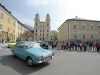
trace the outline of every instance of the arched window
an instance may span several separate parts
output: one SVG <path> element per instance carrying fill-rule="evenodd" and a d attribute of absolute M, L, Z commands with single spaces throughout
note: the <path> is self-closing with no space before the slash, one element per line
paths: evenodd
<path fill-rule="evenodd" d="M 36 24 L 37 26 L 37 23 Z"/>
<path fill-rule="evenodd" d="M 46 25 L 49 26 L 49 24 Z"/>

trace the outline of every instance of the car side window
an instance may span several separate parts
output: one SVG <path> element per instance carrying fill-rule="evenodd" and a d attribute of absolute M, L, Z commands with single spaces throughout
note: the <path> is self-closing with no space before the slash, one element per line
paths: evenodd
<path fill-rule="evenodd" d="M 25 48 L 25 47 L 24 43 L 20 43 L 19 47 L 21 48 Z"/>
<path fill-rule="evenodd" d="M 20 43 L 18 43 L 17 42 L 16 47 L 19 47 L 20 45 Z"/>

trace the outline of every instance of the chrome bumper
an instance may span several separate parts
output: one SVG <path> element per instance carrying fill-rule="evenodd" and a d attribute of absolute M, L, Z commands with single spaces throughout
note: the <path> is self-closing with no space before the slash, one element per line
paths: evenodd
<path fill-rule="evenodd" d="M 35 62 L 39 63 L 45 63 L 54 58 L 54 56 L 50 56 L 48 57 L 38 61 Z"/>

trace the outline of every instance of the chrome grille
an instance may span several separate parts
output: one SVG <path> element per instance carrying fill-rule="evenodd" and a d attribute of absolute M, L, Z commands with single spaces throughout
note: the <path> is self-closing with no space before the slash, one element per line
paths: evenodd
<path fill-rule="evenodd" d="M 52 56 L 52 53 L 48 54 L 44 54 L 43 57 L 44 58 L 48 58 L 46 57 Z"/>

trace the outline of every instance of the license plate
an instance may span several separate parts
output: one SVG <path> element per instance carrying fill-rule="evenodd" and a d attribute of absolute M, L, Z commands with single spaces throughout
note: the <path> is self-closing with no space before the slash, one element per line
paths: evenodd
<path fill-rule="evenodd" d="M 45 60 L 46 62 L 52 59 L 50 57 Z"/>

